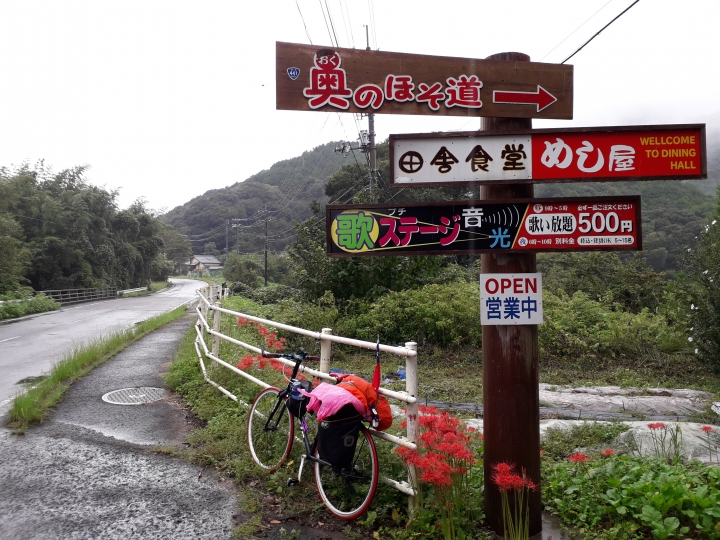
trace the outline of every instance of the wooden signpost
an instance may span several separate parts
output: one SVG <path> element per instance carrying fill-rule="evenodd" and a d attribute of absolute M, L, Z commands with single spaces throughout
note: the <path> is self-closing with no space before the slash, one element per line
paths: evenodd
<path fill-rule="evenodd" d="M 540 485 L 540 459 L 537 324 L 541 315 L 541 277 L 537 274 L 535 253 L 543 251 L 641 250 L 640 196 L 573 199 L 534 199 L 533 183 L 706 178 L 705 125 L 641 126 L 531 130 L 531 118 L 571 119 L 573 114 L 573 66 L 532 62 L 522 53 L 500 53 L 483 60 L 276 43 L 276 108 L 282 110 L 482 117 L 479 132 L 390 135 L 391 185 L 396 188 L 462 185 L 480 185 L 480 200 L 422 204 L 384 204 L 328 206 L 326 212 L 327 254 L 336 257 L 481 253 L 485 306 L 482 341 L 484 425 L 485 508 L 488 524 L 502 537 L 503 529 L 500 492 L 489 481 L 494 463 L 512 462 Z M 530 538 L 539 539 L 542 530 L 540 489 L 529 493 Z M 525 298 L 503 295 L 508 287 L 522 286 Z"/>
<path fill-rule="evenodd" d="M 573 89 L 573 66 L 553 64 L 460 58 L 324 47 L 276 42 L 276 108 L 285 110 L 454 116 L 484 116 L 557 119 L 572 119 Z"/>

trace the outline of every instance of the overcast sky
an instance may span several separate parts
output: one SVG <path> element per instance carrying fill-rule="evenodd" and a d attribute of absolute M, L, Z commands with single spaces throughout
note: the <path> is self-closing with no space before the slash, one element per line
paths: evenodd
<path fill-rule="evenodd" d="M 224 187 L 327 141 L 357 138 L 357 127 L 352 114 L 275 111 L 275 41 L 332 45 L 321 7 L 328 6 L 340 47 L 365 48 L 365 24 L 370 25 L 370 47 L 387 51 L 478 58 L 505 51 L 525 52 L 534 61 L 559 63 L 629 5 L 633 0 L 468 0 L 266 0 L 262 2 L 207 0 L 0 0 L 0 167 L 44 159 L 55 171 L 87 163 L 90 182 L 120 191 L 119 203 L 122 208 L 144 196 L 152 209 L 171 209 L 210 189 Z M 574 121 L 534 121 L 534 127 L 588 126 L 706 122 L 710 131 L 720 131 L 720 0 L 642 0 L 574 57 Z M 478 119 L 377 115 L 375 128 L 381 141 L 391 133 L 477 130 Z"/>

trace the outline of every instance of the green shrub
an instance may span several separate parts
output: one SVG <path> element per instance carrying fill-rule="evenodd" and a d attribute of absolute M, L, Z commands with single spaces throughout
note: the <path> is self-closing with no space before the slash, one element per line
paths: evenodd
<path fill-rule="evenodd" d="M 367 312 L 341 322 L 340 332 L 345 335 L 373 341 L 379 336 L 382 343 L 403 343 L 409 341 L 416 341 L 421 344 L 427 343 L 438 346 L 461 345 L 478 347 L 481 342 L 481 329 L 479 313 L 479 287 L 477 282 L 471 283 L 455 283 L 426 285 L 422 288 L 389 293 L 383 296 L 374 303 Z"/>
<path fill-rule="evenodd" d="M 558 514 L 565 525 L 577 528 L 585 538 L 623 540 L 642 538 L 664 539 L 673 537 L 715 539 L 720 538 L 720 469 L 706 466 L 698 462 L 669 465 L 661 460 L 651 460 L 626 456 L 611 456 L 607 458 L 592 458 L 587 462 L 574 463 L 564 462 L 552 463 L 545 461 L 543 469 L 543 500 L 546 509 Z"/>
<path fill-rule="evenodd" d="M 31 314 L 44 312 L 58 309 L 61 305 L 43 294 L 32 297 L 23 299 L 19 301 L 7 301 L 0 305 L 0 320 L 20 317 Z"/>
<path fill-rule="evenodd" d="M 565 357 L 592 351 L 600 352 L 614 356 L 641 354 L 653 349 L 665 352 L 677 352 L 687 348 L 687 342 L 683 332 L 669 326 L 663 316 L 653 314 L 644 309 L 637 314 L 614 310 L 605 302 L 591 300 L 586 293 L 577 292 L 570 296 L 561 291 L 558 296 L 546 291 L 543 294 L 545 321 L 539 328 L 539 337 L 541 352 L 548 356 Z"/>

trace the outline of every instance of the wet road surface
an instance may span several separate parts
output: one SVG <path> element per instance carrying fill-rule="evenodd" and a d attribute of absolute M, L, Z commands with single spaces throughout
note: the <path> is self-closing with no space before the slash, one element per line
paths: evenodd
<path fill-rule="evenodd" d="M 52 365 L 77 346 L 108 333 L 130 327 L 136 323 L 171 310 L 194 298 L 196 290 L 206 284 L 196 280 L 172 279 L 173 287 L 146 296 L 108 300 L 68 306 L 57 311 L 36 315 L 0 325 L 0 414 L 6 411 L 11 398 L 23 389 L 23 385 L 18 383 L 26 378 L 38 376 L 50 370 Z"/>
<path fill-rule="evenodd" d="M 169 394 L 161 400 L 141 405 L 115 405 L 104 402 L 101 397 L 108 392 L 124 388 L 163 387 L 162 374 L 168 369 L 181 340 L 193 322 L 190 316 L 185 316 L 138 341 L 74 384 L 42 425 L 29 430 L 22 436 L 0 427 L 0 537 L 4 540 L 113 539 L 231 539 L 237 505 L 231 482 L 222 480 L 211 471 L 189 464 L 178 458 L 152 451 L 156 447 L 181 448 L 189 430 L 188 415 L 176 398 Z"/>

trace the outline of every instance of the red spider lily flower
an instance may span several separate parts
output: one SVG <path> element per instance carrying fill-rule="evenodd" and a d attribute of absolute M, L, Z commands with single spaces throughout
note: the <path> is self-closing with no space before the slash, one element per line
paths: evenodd
<path fill-rule="evenodd" d="M 449 475 L 443 474 L 439 471 L 432 469 L 424 472 L 421 476 L 422 481 L 433 485 L 439 487 L 446 487 L 452 485 L 452 479 Z"/>
<path fill-rule="evenodd" d="M 589 461 L 586 455 L 582 453 L 577 453 L 570 455 L 568 458 L 569 461 L 575 463 L 587 462 Z"/>
<path fill-rule="evenodd" d="M 511 474 L 514 469 L 516 464 L 501 462 L 492 466 L 493 471 L 494 471 L 498 474 Z"/>
<path fill-rule="evenodd" d="M 265 369 L 265 366 L 266 368 L 268 362 L 267 359 L 263 358 L 259 361 L 258 366 L 258 368 L 261 369 Z"/>
<path fill-rule="evenodd" d="M 614 450 L 611 449 L 607 449 L 603 451 L 603 454 L 606 458 L 615 454 Z"/>
<path fill-rule="evenodd" d="M 307 380 L 307 377 L 305 375 L 301 374 L 300 374 L 296 377 L 300 380 Z"/>
<path fill-rule="evenodd" d="M 533 482 L 530 478 L 524 477 L 523 478 L 523 486 L 528 489 L 534 491 L 537 489 L 538 485 Z"/>
<path fill-rule="evenodd" d="M 710 426 L 702 426 L 701 429 L 704 432 L 709 433 L 714 431 L 712 427 Z"/>
<path fill-rule="evenodd" d="M 666 425 L 664 423 L 660 422 L 655 422 L 657 423 L 650 423 L 647 425 L 649 429 L 653 430 L 662 429 L 666 429 Z"/>
<path fill-rule="evenodd" d="M 408 421 L 404 420 L 400 423 L 400 428 L 402 429 L 406 429 L 407 427 L 407 422 Z"/>
<path fill-rule="evenodd" d="M 481 440 L 485 441 L 484 440 L 484 434 L 481 434 L 480 436 Z"/>
<path fill-rule="evenodd" d="M 541 449 L 540 452 L 541 457 L 545 452 L 545 450 Z"/>
<path fill-rule="evenodd" d="M 285 366 L 283 363 L 276 359 L 271 359 L 270 363 L 272 368 L 276 370 L 277 371 L 283 371 L 283 370 Z"/>
<path fill-rule="evenodd" d="M 254 360 L 253 356 L 248 354 L 240 360 L 236 367 L 241 370 L 245 370 L 252 366 L 254 362 Z"/>
<path fill-rule="evenodd" d="M 264 337 L 268 335 L 268 329 L 262 326 L 259 326 L 258 329 L 258 333 L 262 336 Z"/>
<path fill-rule="evenodd" d="M 419 405 L 418 408 L 419 412 L 423 413 L 424 414 L 436 414 L 438 413 L 438 409 L 434 407 L 430 407 L 423 405 Z"/>
<path fill-rule="evenodd" d="M 466 428 L 466 431 L 473 433 L 477 431 L 476 427 L 468 426 Z"/>

